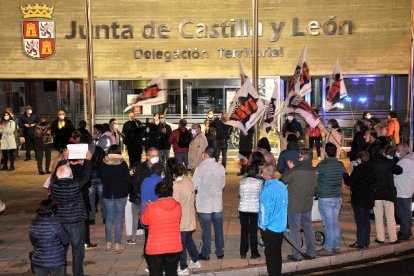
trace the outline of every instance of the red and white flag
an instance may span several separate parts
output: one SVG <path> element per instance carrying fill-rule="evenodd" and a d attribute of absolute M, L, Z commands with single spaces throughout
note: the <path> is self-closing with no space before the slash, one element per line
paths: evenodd
<path fill-rule="evenodd" d="M 257 92 L 248 78 L 247 78 L 244 83 L 242 87 L 237 91 L 231 103 L 228 112 L 229 121 L 226 124 L 239 128 L 243 133 L 245 135 L 247 135 L 248 130 L 257 123 L 260 119 L 262 115 L 265 110 L 265 105 Z"/>
<path fill-rule="evenodd" d="M 284 108 L 283 113 L 296 113 L 300 114 L 307 123 L 312 127 L 316 127 L 320 121 L 319 116 L 315 112 L 313 108 L 307 103 L 305 99 L 305 95 L 311 92 L 311 79 L 309 69 L 307 62 L 307 51 L 306 46 L 302 52 L 301 56 L 295 70 L 294 74 L 291 79 L 289 85 L 289 93 L 286 98 L 284 102 Z"/>
<path fill-rule="evenodd" d="M 325 107 L 327 111 L 331 110 L 331 109 L 339 107 L 340 101 L 343 98 L 347 96 L 347 92 L 346 88 L 341 72 L 339 61 L 338 57 L 335 65 L 332 75 L 331 75 L 327 85 L 326 105 Z"/>
<path fill-rule="evenodd" d="M 267 137 L 268 133 L 270 132 L 272 127 L 276 122 L 277 115 L 279 114 L 282 109 L 281 103 L 280 100 L 280 77 L 278 77 L 274 82 L 274 87 L 272 95 L 270 101 L 268 101 L 266 105 L 266 109 L 264 117 L 264 123 L 261 135 L 263 137 Z"/>
<path fill-rule="evenodd" d="M 126 108 L 124 109 L 124 113 L 131 109 L 137 105 L 155 105 L 162 104 L 167 102 L 166 96 L 167 96 L 166 92 L 163 88 L 163 79 L 164 81 L 163 75 L 159 75 L 150 81 L 147 85 L 146 89 L 142 92 L 133 97 Z"/>

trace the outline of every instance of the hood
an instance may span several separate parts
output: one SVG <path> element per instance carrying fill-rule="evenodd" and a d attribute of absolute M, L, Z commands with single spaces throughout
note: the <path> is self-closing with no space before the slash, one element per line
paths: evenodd
<path fill-rule="evenodd" d="M 176 200 L 171 197 L 166 197 L 168 198 L 161 198 L 157 200 L 158 204 L 158 206 L 162 208 L 162 209 L 166 211 L 170 211 L 176 208 L 179 204 Z"/>
<path fill-rule="evenodd" d="M 108 136 L 108 137 L 112 136 L 112 132 L 111 131 L 107 131 L 103 133 L 102 136 Z"/>
<path fill-rule="evenodd" d="M 108 165 L 118 165 L 122 163 L 123 161 L 123 156 L 120 154 L 108 154 L 104 159 L 103 161 Z"/>

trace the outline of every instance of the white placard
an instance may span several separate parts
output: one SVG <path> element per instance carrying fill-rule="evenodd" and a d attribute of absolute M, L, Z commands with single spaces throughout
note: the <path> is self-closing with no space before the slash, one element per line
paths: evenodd
<path fill-rule="evenodd" d="M 86 155 L 88 150 L 88 144 L 68 144 L 67 147 L 69 154 L 68 159 L 72 160 L 75 159 L 86 159 Z"/>

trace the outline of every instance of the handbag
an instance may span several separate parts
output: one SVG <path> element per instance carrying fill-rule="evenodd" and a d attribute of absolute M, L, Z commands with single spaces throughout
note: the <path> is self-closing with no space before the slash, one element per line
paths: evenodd
<path fill-rule="evenodd" d="M 43 136 L 43 144 L 47 145 L 48 144 L 52 144 L 53 142 L 53 137 L 50 135 L 45 135 L 47 136 Z"/>

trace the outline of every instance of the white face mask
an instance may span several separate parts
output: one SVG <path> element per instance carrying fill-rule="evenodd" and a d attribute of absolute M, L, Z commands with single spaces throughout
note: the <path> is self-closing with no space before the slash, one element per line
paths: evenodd
<path fill-rule="evenodd" d="M 389 155 L 387 155 L 386 158 L 392 160 L 393 158 L 393 156 Z"/>
<path fill-rule="evenodd" d="M 212 114 L 208 114 L 208 118 L 211 119 L 215 116 Z"/>
<path fill-rule="evenodd" d="M 193 136 L 196 136 L 197 133 L 195 129 L 191 129 L 191 132 Z"/>
<path fill-rule="evenodd" d="M 295 118 L 292 116 L 287 116 L 287 118 L 290 122 L 291 121 Z"/>
<path fill-rule="evenodd" d="M 113 129 L 118 129 L 118 124 L 113 124 Z"/>
<path fill-rule="evenodd" d="M 397 153 L 395 154 L 397 158 L 401 158 L 401 154 L 399 152 L 395 152 Z"/>
<path fill-rule="evenodd" d="M 6 115 L 5 117 L 4 115 L 4 120 L 7 120 L 5 121 L 9 120 L 10 117 Z"/>
<path fill-rule="evenodd" d="M 176 177 L 175 180 L 175 181 L 179 181 L 183 179 L 183 176 L 178 176 L 180 177 Z"/>
<path fill-rule="evenodd" d="M 372 117 L 373 116 L 369 114 L 365 117 L 368 119 L 371 119 Z"/>
<path fill-rule="evenodd" d="M 32 110 L 27 110 L 27 114 L 32 114 Z"/>
<path fill-rule="evenodd" d="M 151 164 L 154 164 L 159 162 L 159 157 L 157 156 L 153 157 L 150 159 Z"/>
<path fill-rule="evenodd" d="M 66 115 L 59 115 L 59 118 L 60 120 L 64 120 L 65 116 Z"/>

